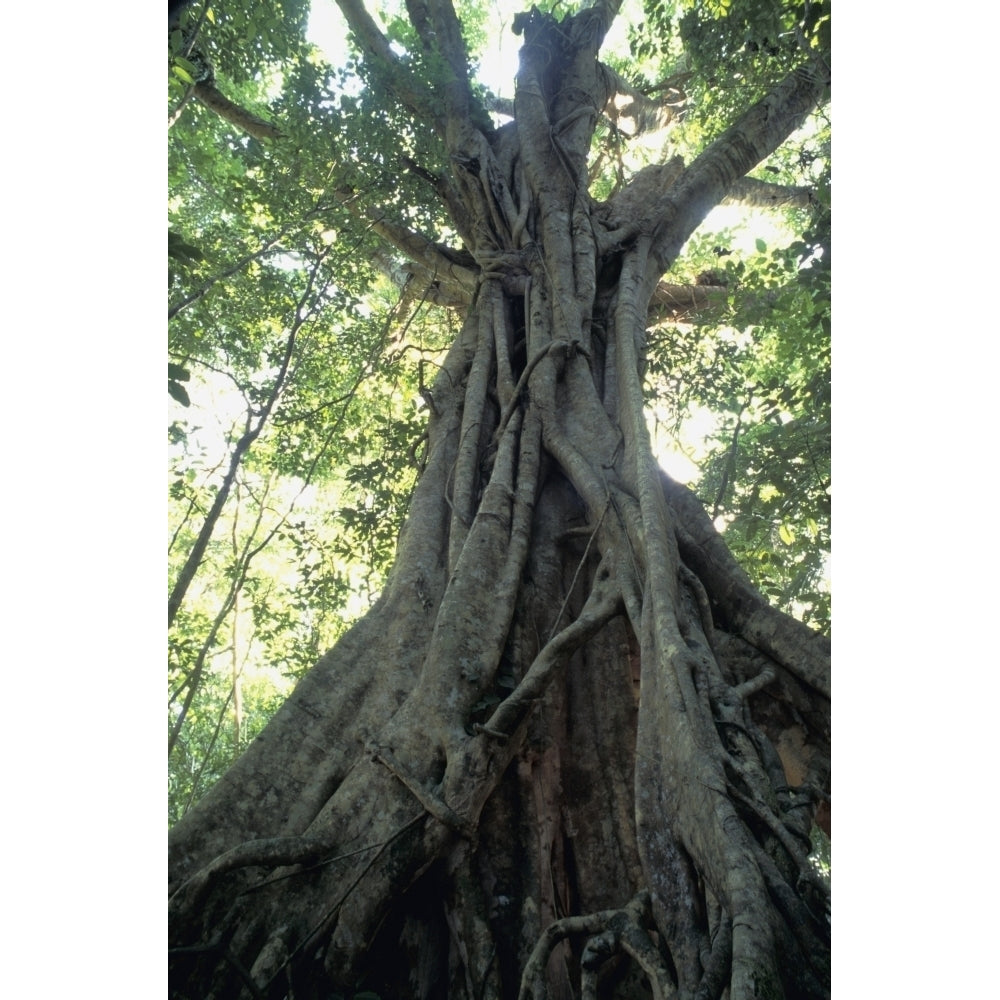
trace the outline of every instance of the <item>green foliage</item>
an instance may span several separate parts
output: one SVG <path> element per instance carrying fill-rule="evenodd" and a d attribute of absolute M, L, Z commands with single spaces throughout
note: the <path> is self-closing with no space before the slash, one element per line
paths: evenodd
<path fill-rule="evenodd" d="M 170 40 L 172 54 L 197 52 L 222 75 L 236 85 L 252 79 L 261 67 L 283 63 L 297 55 L 301 47 L 309 10 L 309 0 L 258 0 L 248 3 L 231 0 L 202 0 L 187 8 L 181 15 L 179 23 Z"/>
<path fill-rule="evenodd" d="M 698 134 L 714 134 L 729 123 L 734 115 L 760 97 L 795 65 L 830 52 L 830 6 L 827 0 L 643 0 L 643 21 L 629 34 L 632 56 L 644 64 L 662 62 L 674 63 L 691 74 L 687 86 L 691 111 L 685 130 L 695 130 L 689 138 L 696 142 Z M 682 46 L 683 61 L 677 62 L 676 45 Z"/>
<path fill-rule="evenodd" d="M 726 541 L 765 594 L 776 604 L 824 632 L 829 630 L 830 606 L 828 559 L 830 544 L 830 270 L 829 179 L 825 172 L 818 181 L 813 209 L 790 213 L 789 232 L 802 234 L 773 247 L 759 237 L 750 253 L 726 249 L 733 234 L 705 233 L 692 240 L 680 265 L 691 274 L 710 269 L 727 287 L 728 304 L 724 312 L 694 326 L 668 326 L 652 331 L 648 381 L 651 396 L 671 412 L 674 433 L 697 411 L 706 409 L 717 415 L 716 429 L 700 462 L 701 475 L 695 486 L 711 514 L 725 529 Z M 814 139 L 816 162 L 828 163 L 822 131 Z"/>
<path fill-rule="evenodd" d="M 178 364 L 168 363 L 168 392 L 170 396 L 186 407 L 190 405 L 190 398 L 185 387 L 181 383 L 188 381 L 190 377 L 190 371 Z"/>
<path fill-rule="evenodd" d="M 814 825 L 811 831 L 810 837 L 812 846 L 810 857 L 813 866 L 817 873 L 829 883 L 832 863 L 831 839 L 819 827 Z"/>
<path fill-rule="evenodd" d="M 278 686 L 266 677 L 240 681 L 243 710 L 238 720 L 234 716 L 234 686 L 232 678 L 213 672 L 206 680 L 195 708 L 190 714 L 171 757 L 168 775 L 168 821 L 171 826 L 211 786 L 263 728 L 287 695 L 287 688 Z M 175 714 L 172 709 L 168 716 L 168 722 L 173 720 Z"/>

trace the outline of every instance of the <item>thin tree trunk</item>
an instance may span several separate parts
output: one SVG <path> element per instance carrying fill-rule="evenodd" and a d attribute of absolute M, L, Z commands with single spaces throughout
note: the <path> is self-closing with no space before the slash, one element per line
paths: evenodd
<path fill-rule="evenodd" d="M 168 626 L 172 625 L 185 597 L 187 591 L 199 568 L 234 483 L 242 461 L 253 444 L 261 435 L 285 387 L 298 335 L 311 312 L 307 307 L 324 256 L 320 256 L 309 275 L 305 288 L 297 303 L 295 315 L 289 329 L 281 362 L 264 403 L 255 413 L 248 409 L 244 431 L 233 450 L 226 473 L 195 541 L 176 579 L 168 600 Z"/>

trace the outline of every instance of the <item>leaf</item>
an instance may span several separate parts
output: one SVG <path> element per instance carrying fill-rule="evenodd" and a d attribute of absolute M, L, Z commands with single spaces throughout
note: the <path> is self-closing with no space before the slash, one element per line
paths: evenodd
<path fill-rule="evenodd" d="M 758 237 L 755 241 L 755 245 L 758 252 L 762 253 L 766 252 L 767 247 L 766 242 L 762 239 Z"/>
<path fill-rule="evenodd" d="M 190 399 L 184 386 L 179 382 L 172 380 L 168 380 L 168 392 L 170 396 L 182 405 L 186 407 L 190 406 Z"/>
<path fill-rule="evenodd" d="M 174 363 L 168 362 L 168 378 L 175 381 L 184 382 L 190 380 L 190 371 Z"/>
<path fill-rule="evenodd" d="M 174 75 L 184 82 L 190 85 L 194 85 L 195 81 L 191 75 L 182 67 L 175 63 L 171 68 Z"/>
<path fill-rule="evenodd" d="M 794 533 L 786 524 L 781 524 L 778 530 L 779 536 L 786 545 L 792 545 L 796 539 Z"/>

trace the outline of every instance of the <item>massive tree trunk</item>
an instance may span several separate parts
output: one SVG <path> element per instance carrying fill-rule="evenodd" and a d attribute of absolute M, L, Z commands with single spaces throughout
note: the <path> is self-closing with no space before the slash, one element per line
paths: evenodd
<path fill-rule="evenodd" d="M 474 128 L 459 29 L 448 4 L 414 2 L 410 12 L 419 33 L 447 57 L 452 75 L 435 107 L 405 79 L 397 87 L 401 100 L 436 119 L 455 168 L 439 185 L 466 245 L 476 284 L 469 315 L 433 386 L 428 450 L 390 579 L 377 605 L 306 677 L 251 748 L 172 832 L 170 841 L 171 991 L 176 997 L 325 997 L 365 989 L 386 997 L 720 997 L 821 997 L 829 995 L 828 893 L 807 860 L 813 815 L 829 788 L 829 653 L 826 641 L 768 606 L 739 569 L 696 498 L 657 469 L 644 424 L 641 387 L 647 310 L 655 287 L 696 225 L 736 180 L 786 139 L 824 92 L 825 82 L 807 67 L 794 72 L 686 169 L 679 161 L 644 170 L 609 203 L 593 202 L 586 190 L 586 160 L 597 117 L 613 95 L 614 79 L 596 60 L 615 5 L 600 5 L 557 23 L 541 14 L 526 16 L 513 124 L 494 130 Z M 367 52 L 390 58 L 359 4 L 341 3 Z"/>

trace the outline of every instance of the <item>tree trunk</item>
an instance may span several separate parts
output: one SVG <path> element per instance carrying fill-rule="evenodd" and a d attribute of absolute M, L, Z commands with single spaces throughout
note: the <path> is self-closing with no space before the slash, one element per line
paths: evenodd
<path fill-rule="evenodd" d="M 732 183 L 786 138 L 822 93 L 824 84 L 807 71 L 793 74 L 688 168 L 676 163 L 642 172 L 611 203 L 596 203 L 587 195 L 585 161 L 598 111 L 612 95 L 595 56 L 610 16 L 601 6 L 557 22 L 536 12 L 525 24 L 514 124 L 484 135 L 456 113 L 462 89 L 446 95 L 447 135 L 454 168 L 449 201 L 479 276 L 472 307 L 434 385 L 427 457 L 387 586 L 377 605 L 310 672 L 248 751 L 172 832 L 170 840 L 171 992 L 175 997 L 325 997 L 360 990 L 397 998 L 632 997 L 824 997 L 829 995 L 828 893 L 807 860 L 812 815 L 829 788 L 829 656 L 826 641 L 767 605 L 737 566 L 695 496 L 657 470 L 644 423 L 641 388 L 647 310 L 655 286 L 695 226 Z M 794 784 L 777 750 L 795 744 Z"/>

